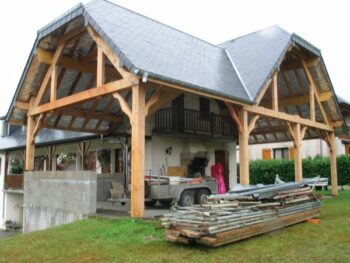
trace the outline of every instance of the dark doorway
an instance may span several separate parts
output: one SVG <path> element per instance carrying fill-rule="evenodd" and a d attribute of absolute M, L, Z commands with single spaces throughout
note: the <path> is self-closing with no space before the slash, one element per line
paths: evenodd
<path fill-rule="evenodd" d="M 173 130 L 177 130 L 182 131 L 184 130 L 184 94 L 182 94 L 172 101 L 172 120 Z"/>
<path fill-rule="evenodd" d="M 221 163 L 224 168 L 224 178 L 225 184 L 227 191 L 229 188 L 229 155 L 228 151 L 224 150 L 215 150 L 215 164 L 220 163 Z"/>

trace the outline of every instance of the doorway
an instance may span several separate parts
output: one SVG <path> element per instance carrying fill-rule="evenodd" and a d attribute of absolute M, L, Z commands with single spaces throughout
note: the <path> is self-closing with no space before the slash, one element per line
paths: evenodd
<path fill-rule="evenodd" d="M 230 174 L 229 167 L 229 155 L 228 151 L 224 150 L 215 150 L 215 164 L 219 163 L 219 161 L 222 165 L 224 169 L 224 180 L 226 188 L 227 189 L 229 189 L 229 172 Z"/>

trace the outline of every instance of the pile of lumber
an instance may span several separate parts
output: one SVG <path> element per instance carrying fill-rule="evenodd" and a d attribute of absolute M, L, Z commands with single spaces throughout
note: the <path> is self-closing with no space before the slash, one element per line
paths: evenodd
<path fill-rule="evenodd" d="M 275 230 L 319 216 L 321 204 L 313 192 L 313 187 L 296 183 L 287 183 L 258 188 L 254 189 L 221 195 L 215 195 L 208 197 L 205 204 L 188 207 L 174 207 L 172 212 L 165 215 L 162 219 L 162 223 L 166 230 L 166 238 L 168 241 L 187 244 L 192 243 L 198 243 L 213 247 L 219 246 L 244 239 Z"/>

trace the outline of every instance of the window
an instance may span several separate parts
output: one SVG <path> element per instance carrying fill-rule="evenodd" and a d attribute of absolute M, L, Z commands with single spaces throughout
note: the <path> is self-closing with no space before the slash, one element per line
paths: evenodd
<path fill-rule="evenodd" d="M 210 100 L 207 98 L 200 97 L 199 100 L 200 116 L 203 119 L 209 119 L 210 117 Z"/>
<path fill-rule="evenodd" d="M 276 148 L 278 149 L 273 149 L 273 153 L 274 159 L 284 159 L 288 160 L 289 158 L 289 148 Z"/>

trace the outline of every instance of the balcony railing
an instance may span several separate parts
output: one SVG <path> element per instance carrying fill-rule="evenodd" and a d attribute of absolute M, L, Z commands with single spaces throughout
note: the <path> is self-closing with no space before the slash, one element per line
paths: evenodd
<path fill-rule="evenodd" d="M 23 189 L 23 185 L 24 179 L 23 174 L 17 174 L 15 175 L 5 175 L 5 189 Z"/>
<path fill-rule="evenodd" d="M 192 134 L 205 135 L 217 137 L 232 138 L 237 138 L 237 130 L 235 125 L 232 120 L 228 117 L 220 115 L 213 113 L 202 112 L 190 109 L 176 108 L 171 107 L 157 111 L 155 115 L 155 125 L 154 132 L 174 132 Z"/>

